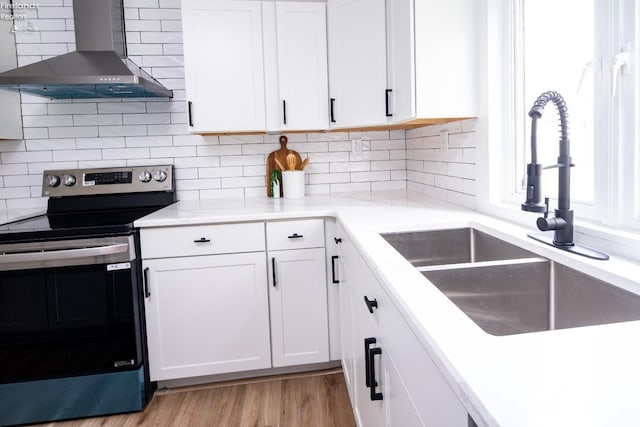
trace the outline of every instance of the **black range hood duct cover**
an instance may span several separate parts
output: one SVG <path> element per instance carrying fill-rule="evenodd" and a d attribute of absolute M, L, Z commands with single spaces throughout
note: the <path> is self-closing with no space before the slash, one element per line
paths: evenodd
<path fill-rule="evenodd" d="M 56 99 L 97 98 L 159 97 L 172 97 L 173 93 L 158 82 L 151 76 L 126 57 L 126 43 L 122 0 L 74 0 L 73 5 L 76 45 L 76 51 L 0 73 L 0 89 L 17 90 Z"/>

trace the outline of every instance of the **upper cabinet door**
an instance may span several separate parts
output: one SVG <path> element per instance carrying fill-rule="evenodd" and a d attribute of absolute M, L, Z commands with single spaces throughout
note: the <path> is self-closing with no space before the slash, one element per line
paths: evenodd
<path fill-rule="evenodd" d="M 385 97 L 387 87 L 386 60 L 385 0 L 328 0 L 330 95 L 332 102 L 331 126 L 336 128 L 378 125 L 386 124 Z"/>
<path fill-rule="evenodd" d="M 328 87 L 327 64 L 326 19 L 326 7 L 324 3 L 276 2 L 278 77 L 279 87 L 278 112 L 279 130 L 322 130 L 328 127 Z"/>
<path fill-rule="evenodd" d="M 239 132 L 262 131 L 266 130 L 265 115 L 265 91 L 262 42 L 261 3 L 249 1 L 226 1 L 182 0 L 185 69 L 187 100 L 190 104 L 190 130 L 194 132 Z"/>
<path fill-rule="evenodd" d="M 414 11 L 414 0 L 394 0 L 387 2 L 387 68 L 388 90 L 386 102 L 388 121 L 394 123 L 405 121 L 416 117 L 416 105 L 415 46 L 414 32 L 415 28 Z"/>

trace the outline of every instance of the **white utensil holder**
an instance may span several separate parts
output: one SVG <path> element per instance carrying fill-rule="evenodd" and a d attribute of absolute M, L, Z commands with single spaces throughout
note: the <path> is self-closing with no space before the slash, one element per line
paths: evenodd
<path fill-rule="evenodd" d="M 305 179 L 303 170 L 286 170 L 282 171 L 283 189 L 283 194 L 284 198 L 290 199 L 303 198 L 305 195 Z"/>

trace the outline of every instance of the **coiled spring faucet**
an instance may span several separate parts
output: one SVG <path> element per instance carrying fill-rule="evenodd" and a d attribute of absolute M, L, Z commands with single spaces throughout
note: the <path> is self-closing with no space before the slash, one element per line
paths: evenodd
<path fill-rule="evenodd" d="M 554 91 L 547 91 L 540 95 L 529 112 L 529 116 L 532 120 L 531 131 L 531 162 L 527 166 L 527 177 L 526 200 L 521 206 L 522 210 L 533 212 L 544 213 L 543 217 L 538 218 L 537 225 L 540 231 L 554 231 L 554 238 L 539 234 L 529 234 L 529 237 L 558 248 L 592 258 L 606 260 L 608 256 L 602 253 L 573 242 L 574 220 L 573 212 L 570 208 L 570 169 L 573 165 L 571 162 L 568 132 L 568 113 L 566 104 L 562 96 Z M 544 167 L 537 162 L 537 120 L 542 117 L 542 112 L 546 105 L 550 101 L 554 103 L 559 114 L 560 124 L 559 156 L 555 165 Z M 549 218 L 549 197 L 545 198 L 545 203 L 541 204 L 541 181 L 542 169 L 558 168 L 559 175 L 558 182 L 558 205 L 553 217 Z"/>

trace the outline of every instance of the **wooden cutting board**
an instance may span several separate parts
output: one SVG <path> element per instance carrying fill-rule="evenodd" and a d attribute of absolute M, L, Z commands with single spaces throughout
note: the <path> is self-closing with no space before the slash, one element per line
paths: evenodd
<path fill-rule="evenodd" d="M 288 154 L 293 154 L 296 158 L 296 169 L 302 164 L 301 156 L 296 151 L 285 148 L 289 139 L 286 136 L 282 135 L 279 139 L 281 147 L 279 150 L 270 153 L 266 162 L 266 192 L 268 197 L 270 193 L 269 189 L 271 170 L 277 170 L 281 171 L 281 168 L 276 165 L 276 158 L 284 168 L 288 168 L 286 158 Z M 280 190 L 282 195 L 283 187 L 281 182 Z"/>

